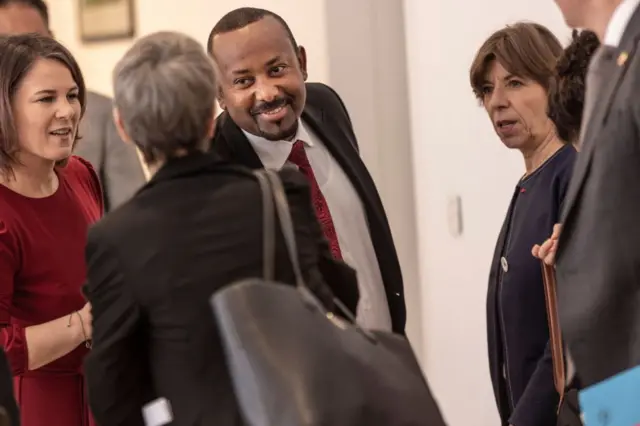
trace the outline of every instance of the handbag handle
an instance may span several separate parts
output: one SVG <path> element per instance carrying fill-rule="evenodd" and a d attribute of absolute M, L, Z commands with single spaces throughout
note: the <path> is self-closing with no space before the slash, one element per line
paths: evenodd
<path fill-rule="evenodd" d="M 302 275 L 297 253 L 297 247 L 290 210 L 283 185 L 277 173 L 271 170 L 260 169 L 253 172 L 261 186 L 264 210 L 264 255 L 265 263 L 270 261 L 270 265 L 264 265 L 264 271 L 273 274 L 275 267 L 275 233 L 274 204 L 287 249 L 290 261 L 292 265 L 296 281 L 297 288 L 301 290 L 306 300 L 311 302 L 322 311 L 326 310 L 307 286 Z M 367 338 L 373 341 L 377 340 L 374 335 L 363 329 L 357 324 L 355 316 L 338 298 L 334 297 L 333 301 L 336 306 L 354 325 Z M 273 279 L 273 275 L 269 276 L 265 275 L 265 279 Z"/>
<path fill-rule="evenodd" d="M 543 278 L 547 316 L 549 329 L 555 387 L 560 398 L 558 410 L 562 404 L 565 395 L 566 377 L 563 346 L 561 333 L 558 316 L 556 291 L 557 287 L 554 268 L 542 262 Z"/>
<path fill-rule="evenodd" d="M 254 170 L 254 174 L 258 180 L 261 189 L 263 218 L 263 278 L 267 281 L 273 281 L 275 278 L 275 223 L 274 203 L 271 189 L 269 183 L 265 179 L 264 173 Z"/>
<path fill-rule="evenodd" d="M 265 263 L 271 263 L 263 268 L 272 275 L 265 275 L 265 279 L 269 280 L 273 280 L 273 273 L 275 269 L 275 232 L 276 224 L 274 216 L 274 204 L 279 220 L 285 243 L 295 277 L 297 287 L 306 287 L 301 271 L 297 254 L 297 245 L 295 239 L 290 212 L 284 191 L 279 177 L 271 170 L 262 169 L 254 172 L 260 184 L 262 192 L 264 211 L 264 223 Z"/>

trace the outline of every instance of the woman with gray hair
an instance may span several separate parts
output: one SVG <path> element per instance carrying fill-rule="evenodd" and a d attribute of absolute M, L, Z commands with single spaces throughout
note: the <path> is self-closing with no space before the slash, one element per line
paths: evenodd
<path fill-rule="evenodd" d="M 260 187 L 251 175 L 206 153 L 215 128 L 215 104 L 217 88 L 212 61 L 197 42 L 182 34 L 161 32 L 140 39 L 117 64 L 114 73 L 114 118 L 123 140 L 136 145 L 149 169 L 150 181 L 131 200 L 112 212 L 90 230 L 87 247 L 88 280 L 86 293 L 93 310 L 93 349 L 86 362 L 90 405 L 99 425 L 144 425 L 142 406 L 154 400 L 149 411 L 172 420 L 172 425 L 204 425 L 229 426 L 242 424 L 223 355 L 223 350 L 208 302 L 210 296 L 223 286 L 242 279 L 261 276 L 263 263 L 262 242 L 263 228 Z M 304 177 L 292 169 L 281 173 L 291 210 L 299 251 L 298 255 L 307 283 L 329 309 L 333 293 L 351 309 L 355 309 L 358 297 L 355 272 L 344 264 L 333 260 L 311 204 L 310 191 Z M 281 234 L 276 233 L 276 281 L 294 285 L 294 277 Z"/>

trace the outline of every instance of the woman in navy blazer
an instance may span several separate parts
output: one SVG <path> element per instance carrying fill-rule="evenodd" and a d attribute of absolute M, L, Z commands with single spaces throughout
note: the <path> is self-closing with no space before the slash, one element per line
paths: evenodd
<path fill-rule="evenodd" d="M 524 174 L 516 183 L 506 217 L 498 238 L 491 266 L 487 302 L 487 321 L 490 370 L 494 391 L 502 425 L 527 426 L 555 426 L 558 396 L 554 386 L 542 273 L 539 261 L 532 256 L 531 247 L 545 239 L 558 221 L 577 151 L 559 136 L 554 122 L 548 117 L 548 94 L 554 79 L 556 63 L 563 50 L 556 37 L 545 27 L 532 23 L 519 23 L 499 30 L 487 39 L 478 51 L 470 71 L 471 85 L 475 94 L 487 112 L 497 134 L 507 148 L 520 150 L 524 160 Z"/>
<path fill-rule="evenodd" d="M 592 57 L 599 48 L 601 44 L 596 34 L 587 30 L 578 31 L 574 30 L 572 36 L 572 41 L 566 48 L 556 67 L 557 75 L 549 95 L 549 116 L 556 125 L 559 137 L 570 142 L 579 150 L 586 90 L 586 76 Z M 541 245 L 536 244 L 532 250 L 532 255 L 539 259 L 544 259 L 545 263 L 550 265 L 554 264 L 555 250 L 561 227 L 560 225 L 555 225 L 553 235 Z M 572 388 L 580 388 L 579 378 L 574 376 L 568 386 Z"/>

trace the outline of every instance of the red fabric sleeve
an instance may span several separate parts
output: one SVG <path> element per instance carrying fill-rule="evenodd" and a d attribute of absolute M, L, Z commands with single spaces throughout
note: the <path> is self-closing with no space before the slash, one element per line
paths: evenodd
<path fill-rule="evenodd" d="M 77 160 L 80 166 L 88 171 L 87 183 L 91 189 L 91 192 L 96 202 L 100 208 L 100 212 L 103 213 L 104 211 L 104 206 L 103 193 L 99 178 L 97 173 L 91 163 L 81 157 L 75 156 L 70 161 Z"/>
<path fill-rule="evenodd" d="M 5 222 L 0 219 L 0 338 L 0 343 L 3 347 L 10 365 L 13 375 L 21 374 L 28 369 L 28 353 L 26 345 L 25 332 L 24 328 L 11 323 L 10 311 L 13 297 L 15 276 L 17 272 L 19 262 L 17 244 L 15 237 Z"/>

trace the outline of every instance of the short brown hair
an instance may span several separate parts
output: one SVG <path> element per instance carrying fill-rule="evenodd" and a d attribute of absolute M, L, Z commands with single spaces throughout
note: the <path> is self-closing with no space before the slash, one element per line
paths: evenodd
<path fill-rule="evenodd" d="M 70 52 L 62 45 L 52 38 L 35 34 L 21 34 L 23 35 L 4 36 L 0 37 L 0 175 L 10 174 L 17 163 L 16 155 L 19 150 L 19 138 L 14 119 L 12 101 L 17 89 L 21 83 L 38 59 L 48 59 L 58 61 L 68 68 L 78 88 L 78 95 L 81 106 L 81 118 L 84 113 L 86 104 L 86 90 L 84 80 L 78 64 Z M 66 165 L 66 160 L 62 160 L 55 165 L 62 166 Z M 76 134 L 75 144 L 80 137 Z"/>
<path fill-rule="evenodd" d="M 562 45 L 554 34 L 548 28 L 536 23 L 520 22 L 495 32 L 486 40 L 477 52 L 470 68 L 470 83 L 476 98 L 483 100 L 483 88 L 489 66 L 494 60 L 498 62 L 509 72 L 517 76 L 535 81 L 548 90 L 554 77 L 557 60 L 563 53 Z"/>

